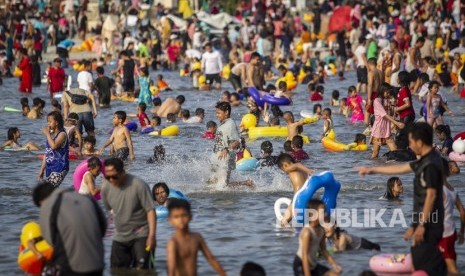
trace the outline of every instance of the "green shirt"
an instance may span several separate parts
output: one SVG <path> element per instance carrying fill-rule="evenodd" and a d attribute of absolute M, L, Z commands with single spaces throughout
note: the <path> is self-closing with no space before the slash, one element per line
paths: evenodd
<path fill-rule="evenodd" d="M 377 58 L 377 46 L 375 41 L 373 41 L 369 43 L 367 53 L 367 59 L 373 58 Z"/>

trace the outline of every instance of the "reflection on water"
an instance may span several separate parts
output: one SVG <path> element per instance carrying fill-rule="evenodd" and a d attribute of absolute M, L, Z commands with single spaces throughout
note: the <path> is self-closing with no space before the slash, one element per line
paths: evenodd
<path fill-rule="evenodd" d="M 161 181 L 187 194 L 191 200 L 194 216 L 191 226 L 192 230 L 201 232 L 212 251 L 229 273 L 236 276 L 244 262 L 253 261 L 262 264 L 270 275 L 290 275 L 292 271 L 292 262 L 298 246 L 298 239 L 293 231 L 275 228 L 274 201 L 279 198 L 292 196 L 291 186 L 286 176 L 274 169 L 264 169 L 251 174 L 233 174 L 233 180 L 253 179 L 257 186 L 256 190 L 218 190 L 213 186 L 205 184 L 209 176 L 208 159 L 213 143 L 200 138 L 206 126 L 186 126 L 180 123 L 181 135 L 175 138 L 167 138 L 132 135 L 137 159 L 127 165 L 127 171 L 139 176 L 151 185 Z M 332 170 L 342 186 L 338 201 L 338 208 L 387 208 L 385 215 L 388 219 L 394 208 L 402 208 L 408 222 L 412 203 L 412 175 L 402 176 L 405 191 L 402 202 L 388 202 L 377 199 L 384 193 L 387 176 L 372 176 L 361 179 L 353 170 L 353 166 L 383 164 L 383 160 L 370 161 L 368 152 L 328 153 L 317 141 L 322 131 L 322 123 L 305 126 L 304 133 L 310 136 L 312 143 L 303 148 L 309 152 L 311 158 L 305 164 L 320 171 Z M 0 220 L 2 224 L 0 235 L 0 275 L 11 275 L 20 273 L 16 263 L 21 228 L 24 223 L 38 218 L 38 210 L 31 201 L 31 189 L 36 182 L 40 162 L 33 152 L 0 152 Z M 205 121 L 216 120 L 213 105 L 221 97 L 220 92 L 202 92 L 185 89 L 190 86 L 190 79 L 179 79 L 176 73 L 165 73 L 165 78 L 174 87 L 185 87 L 173 92 L 163 92 L 161 97 L 176 96 L 179 92 L 186 96 L 184 107 L 192 111 L 199 106 L 206 109 Z M 379 243 L 384 252 L 407 252 L 410 244 L 402 240 L 404 229 L 398 226 L 393 228 L 352 228 L 349 232 Z M 23 118 L 20 113 L 0 112 L 0 137 L 6 138 L 7 127 L 18 126 L 22 134 L 22 144 L 29 140 L 42 144 L 46 141 L 40 131 L 40 126 L 44 124 L 44 120 L 32 121 Z M 369 259 L 376 252 L 359 251 L 336 254 L 336 260 L 342 265 L 345 275 L 355 275 L 367 268 Z M 96 120 L 98 149 L 108 137 L 105 133 L 111 128 L 111 114 L 117 110 L 136 113 L 136 104 L 114 102 L 110 109 L 101 110 Z M 160 221 L 157 227 L 156 269 L 159 275 L 166 275 L 166 243 L 173 232 L 166 221 Z M 0 88 L 2 100 L 1 105 L 19 108 L 18 83 L 16 79 L 6 79 Z M 335 114 L 333 118 L 338 139 L 344 142 L 352 141 L 356 133 L 363 131 L 363 126 L 351 127 L 347 119 Z M 449 96 L 449 104 L 457 116 L 445 118 L 454 132 L 465 129 L 463 110 L 455 96 Z M 147 165 L 145 161 L 156 144 L 164 144 L 169 161 L 161 166 Z M 282 110 L 293 110 L 296 115 L 302 109 L 312 110 L 312 105 L 307 100 L 308 96 L 301 85 L 297 90 L 293 105 Z M 345 94 L 346 88 L 356 80 L 354 74 L 348 74 L 348 80 L 342 82 L 332 79 L 326 85 L 325 102 L 329 102 L 329 96 L 334 88 Z M 199 275 L 211 275 L 213 271 L 202 256 L 199 260 Z M 111 234 L 114 230 L 112 224 L 105 238 L 106 258 L 108 263 L 111 247 Z M 35 89 L 31 98 L 41 96 L 48 101 L 46 110 L 50 110 L 49 101 L 44 86 Z M 463 174 L 451 178 L 452 184 L 463 194 Z M 233 108 L 232 114 L 238 125 L 246 107 Z M 464 246 L 457 246 L 460 270 L 465 270 L 465 264 L 461 259 L 465 254 Z M 254 155 L 259 155 L 261 140 L 248 143 Z M 112 275 L 146 275 L 141 271 L 131 272 L 113 270 Z M 272 139 L 276 154 L 282 150 L 283 139 Z M 72 184 L 71 172 L 62 185 L 69 188 Z M 71 169 L 75 168 L 79 162 L 71 161 Z M 225 89 L 231 90 L 230 84 L 225 84 Z M 105 274 L 111 274 L 108 267 Z"/>

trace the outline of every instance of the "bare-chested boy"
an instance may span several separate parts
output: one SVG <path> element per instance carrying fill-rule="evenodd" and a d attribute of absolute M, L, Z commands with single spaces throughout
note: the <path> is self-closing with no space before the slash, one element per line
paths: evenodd
<path fill-rule="evenodd" d="M 201 251 L 214 270 L 220 275 L 227 275 L 217 260 L 212 254 L 205 241 L 200 233 L 191 232 L 189 228 L 189 223 L 192 219 L 191 208 L 189 202 L 179 199 L 171 199 L 168 205 L 168 209 L 169 215 L 168 219 L 170 223 L 175 229 L 175 233 L 167 244 L 167 268 L 169 276 L 192 276 L 197 275 L 197 258 L 199 250 Z"/>
<path fill-rule="evenodd" d="M 181 112 L 181 107 L 185 100 L 185 97 L 182 95 L 180 95 L 175 98 L 177 99 L 171 98 L 172 97 L 166 99 L 162 104 L 156 113 L 159 117 L 164 118 L 166 118 L 169 113 L 171 113 L 175 114 L 179 116 L 180 110 Z"/>
<path fill-rule="evenodd" d="M 384 72 L 376 68 L 377 62 L 376 58 L 370 58 L 367 62 L 368 74 L 367 97 L 366 109 L 365 116 L 365 124 L 368 125 L 369 123 L 369 118 L 371 114 L 374 114 L 373 103 L 374 99 L 378 96 L 379 88 L 384 81 L 385 77 L 384 76 Z"/>
<path fill-rule="evenodd" d="M 293 193 L 296 194 L 302 187 L 308 179 L 314 172 L 314 170 L 308 168 L 300 163 L 296 163 L 292 156 L 286 153 L 281 153 L 278 157 L 277 163 L 280 169 L 288 175 L 292 185 L 293 189 Z M 285 225 L 291 221 L 292 217 L 292 204 L 290 204 L 283 217 L 281 221 L 281 225 Z"/>
<path fill-rule="evenodd" d="M 118 158 L 124 161 L 130 156 L 131 161 L 135 159 L 132 141 L 130 133 L 128 129 L 124 125 L 126 118 L 126 113 L 123 111 L 115 111 L 113 118 L 113 123 L 114 127 L 113 132 L 111 136 L 104 145 L 100 152 L 102 155 L 106 147 L 112 145 L 114 150 L 113 157 Z"/>
<path fill-rule="evenodd" d="M 288 141 L 292 141 L 293 137 L 300 134 L 298 130 L 299 127 L 304 125 L 305 124 L 306 124 L 304 119 L 301 120 L 297 122 L 295 122 L 294 116 L 291 111 L 287 111 L 283 113 L 283 118 L 287 124 L 288 134 L 287 139 Z"/>

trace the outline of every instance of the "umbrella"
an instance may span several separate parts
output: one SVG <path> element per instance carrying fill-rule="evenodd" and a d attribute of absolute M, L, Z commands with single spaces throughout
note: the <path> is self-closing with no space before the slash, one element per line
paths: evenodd
<path fill-rule="evenodd" d="M 340 7 L 335 9 L 332 14 L 329 21 L 329 31 L 332 32 L 338 32 L 345 29 L 350 30 L 352 29 L 351 18 L 350 14 L 352 9 L 350 6 L 342 6 Z"/>

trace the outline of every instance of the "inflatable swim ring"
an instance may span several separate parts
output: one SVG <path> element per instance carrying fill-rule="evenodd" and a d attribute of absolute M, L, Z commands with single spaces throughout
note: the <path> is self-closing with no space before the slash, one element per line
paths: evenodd
<path fill-rule="evenodd" d="M 251 157 L 247 158 L 244 158 L 236 162 L 236 170 L 239 171 L 253 171 L 257 169 L 259 165 L 259 161 L 255 158 Z"/>
<path fill-rule="evenodd" d="M 44 261 L 37 258 L 35 254 L 29 249 L 27 244 L 29 240 L 38 238 L 42 237 L 41 229 L 38 223 L 34 222 L 27 222 L 23 227 L 22 232 L 20 237 L 21 245 L 20 245 L 18 258 L 17 260 L 18 264 L 22 271 L 29 274 L 40 274 L 42 271 Z M 46 261 L 52 259 L 53 249 L 45 240 L 41 240 L 35 244 L 36 249 L 44 255 Z"/>
<path fill-rule="evenodd" d="M 449 159 L 452 161 L 461 162 L 465 162 L 465 154 L 461 154 L 453 151 L 449 154 Z"/>
<path fill-rule="evenodd" d="M 459 139 L 460 138 L 463 140 L 465 140 L 465 131 L 463 132 L 462 132 L 456 135 L 456 137 L 455 135 L 453 139 L 454 141 Z"/>
<path fill-rule="evenodd" d="M 248 89 L 248 95 L 254 100 L 257 105 L 257 106 L 262 107 L 264 106 L 264 103 L 260 95 L 260 93 L 256 88 L 252 87 L 251 87 L 249 88 Z"/>
<path fill-rule="evenodd" d="M 129 131 L 133 131 L 133 132 L 137 131 L 137 127 L 138 127 L 137 123 L 135 121 L 131 121 L 129 122 L 128 122 L 124 124 L 126 128 L 128 128 Z"/>
<path fill-rule="evenodd" d="M 321 142 L 322 142 L 323 147 L 328 150 L 336 152 L 343 151 L 351 150 L 356 151 L 364 151 L 368 150 L 368 145 L 364 144 L 365 145 L 357 145 L 356 143 L 344 144 L 341 143 L 329 137 L 324 137 Z"/>
<path fill-rule="evenodd" d="M 3 109 L 3 111 L 8 112 L 22 112 L 22 110 L 11 107 L 5 106 Z"/>
<path fill-rule="evenodd" d="M 231 72 L 232 67 L 231 69 L 229 65 L 230 64 L 226 64 L 223 68 L 222 73 L 222 78 L 226 80 L 229 80 Z"/>
<path fill-rule="evenodd" d="M 288 132 L 287 127 L 275 126 L 271 126 L 273 127 L 259 127 L 249 128 L 248 131 L 248 138 L 252 140 L 263 137 L 286 137 L 288 136 Z M 301 135 L 305 144 L 311 143 L 309 137 L 305 135 Z"/>
<path fill-rule="evenodd" d="M 154 131 L 154 128 L 152 127 L 148 127 L 140 131 L 141 134 L 148 134 Z"/>
<path fill-rule="evenodd" d="M 372 270 L 377 273 L 411 273 L 413 270 L 413 265 L 412 260 L 410 254 L 379 254 L 372 257 L 369 262 L 369 265 Z"/>
<path fill-rule="evenodd" d="M 280 98 L 274 97 L 275 96 L 269 94 L 265 94 L 262 99 L 262 101 L 268 103 L 268 104 L 277 105 L 290 105 L 291 103 L 291 102 L 288 98 L 284 97 L 278 97 Z"/>
<path fill-rule="evenodd" d="M 68 156 L 69 160 L 75 160 L 79 159 L 77 155 L 74 152 L 70 151 L 69 150 L 69 154 Z M 41 154 L 37 155 L 37 158 L 42 159 L 44 158 L 44 154 Z"/>
<path fill-rule="evenodd" d="M 161 133 L 160 133 L 157 131 L 150 132 L 148 135 L 153 136 L 177 136 L 179 133 L 179 127 L 176 125 L 171 125 L 173 126 L 169 126 L 161 130 Z"/>
<path fill-rule="evenodd" d="M 73 185 L 76 191 L 78 193 L 85 173 L 88 171 L 87 160 L 84 160 L 77 166 L 73 174 Z M 103 176 L 105 172 L 104 169 L 104 163 L 102 159 L 101 161 L 101 172 Z M 93 197 L 97 200 L 101 199 L 100 193 L 98 193 Z"/>
<path fill-rule="evenodd" d="M 13 74 L 14 77 L 22 77 L 22 70 L 21 70 L 17 67 L 15 67 Z"/>
<path fill-rule="evenodd" d="M 465 153 L 465 140 L 459 137 L 458 139 L 453 142 L 452 148 L 454 152 L 461 154 Z"/>
<path fill-rule="evenodd" d="M 324 193 L 321 199 L 324 202 L 327 214 L 330 214 L 332 209 L 336 208 L 336 199 L 341 186 L 339 182 L 335 180 L 333 173 L 329 171 L 324 171 L 323 173 L 317 174 L 312 175 L 305 183 L 302 187 L 294 196 L 292 202 L 293 210 L 293 214 L 294 218 L 298 224 L 303 225 L 304 221 L 303 212 L 306 208 L 307 203 L 313 196 L 317 190 L 324 187 Z M 279 208 L 283 203 L 289 202 L 289 200 L 285 200 L 281 198 L 275 202 L 275 214 L 277 219 L 281 219 L 282 215 L 276 206 L 279 204 Z"/>
<path fill-rule="evenodd" d="M 164 205 L 160 205 L 155 208 L 157 219 L 157 220 L 164 219 L 168 218 L 168 211 L 167 207 L 163 206 Z M 169 189 L 170 191 L 168 197 L 168 199 L 173 198 L 181 199 L 184 200 L 189 201 L 187 197 L 182 193 L 181 192 L 171 188 Z"/>

